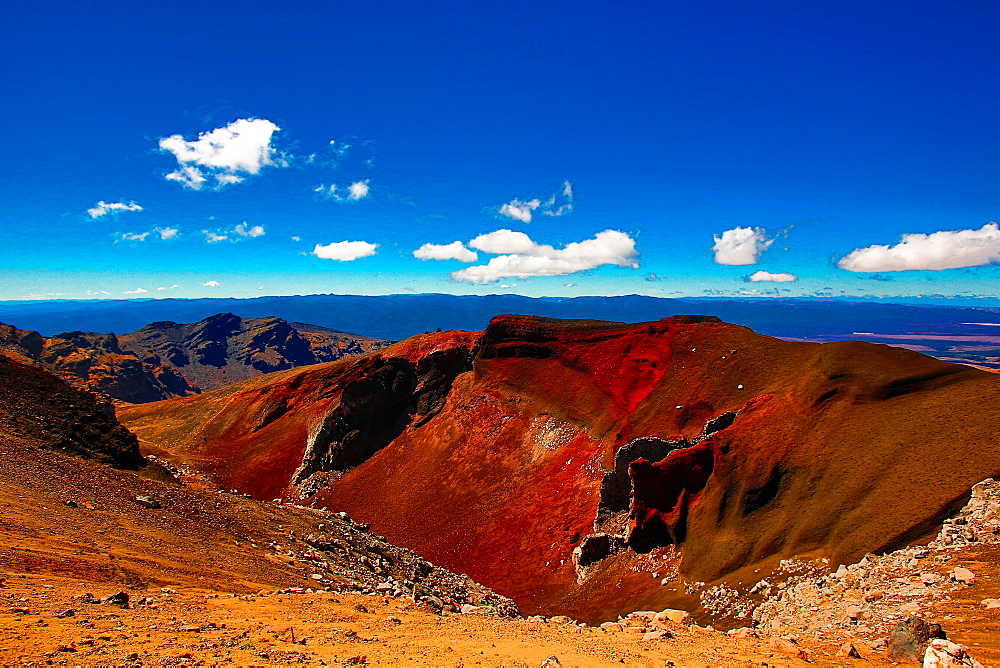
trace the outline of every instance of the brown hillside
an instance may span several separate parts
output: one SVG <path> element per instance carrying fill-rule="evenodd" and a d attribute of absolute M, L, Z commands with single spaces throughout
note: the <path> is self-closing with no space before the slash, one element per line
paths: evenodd
<path fill-rule="evenodd" d="M 46 338 L 35 333 L 0 324 L 0 353 L 20 362 L 39 365 L 75 386 L 105 395 L 122 402 L 141 403 L 195 394 L 273 371 L 326 362 L 363 354 L 388 345 L 384 341 L 301 323 L 291 323 L 272 317 L 248 319 L 224 312 L 192 324 L 180 324 L 166 321 L 153 323 L 133 333 L 124 335 L 69 332 Z"/>
<path fill-rule="evenodd" d="M 684 602 L 695 608 L 691 582 L 751 585 L 781 558 L 804 554 L 829 557 L 835 565 L 925 538 L 966 499 L 972 484 L 1000 472 L 1000 377 L 967 367 L 952 365 L 907 350 L 858 342 L 817 344 L 780 341 L 713 318 L 690 316 L 637 325 L 501 316 L 483 333 L 455 332 L 423 335 L 359 359 L 271 374 L 208 394 L 124 409 L 120 414 L 147 450 L 193 464 L 221 485 L 262 497 L 306 498 L 312 504 L 349 511 L 392 540 L 514 598 L 524 611 L 557 611 L 590 621 Z"/>

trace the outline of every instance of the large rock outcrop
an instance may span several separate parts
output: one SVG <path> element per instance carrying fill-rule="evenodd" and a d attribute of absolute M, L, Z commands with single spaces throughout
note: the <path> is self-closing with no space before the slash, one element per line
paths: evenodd
<path fill-rule="evenodd" d="M 501 315 L 483 332 L 448 332 L 418 336 L 367 357 L 263 376 L 204 395 L 125 409 L 120 415 L 148 448 L 197 466 L 223 485 L 263 498 L 284 497 L 349 511 L 391 539 L 511 596 L 525 611 L 565 612 L 587 620 L 605 619 L 623 611 L 692 604 L 684 585 L 699 581 L 741 587 L 787 556 L 809 554 L 844 563 L 928 537 L 979 480 L 1000 473 L 1000 377 L 898 348 L 858 342 L 798 343 L 773 339 L 711 317 L 683 316 L 638 325 Z"/>

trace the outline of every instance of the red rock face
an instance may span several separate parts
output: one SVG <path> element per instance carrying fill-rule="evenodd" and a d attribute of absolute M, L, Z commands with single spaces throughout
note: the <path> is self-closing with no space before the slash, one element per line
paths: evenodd
<path fill-rule="evenodd" d="M 524 612 L 561 612 L 594 622 L 629 610 L 673 606 L 684 599 L 683 588 L 658 581 L 680 554 L 682 578 L 736 585 L 779 558 L 808 553 L 846 562 L 923 537 L 982 479 L 1000 472 L 1000 442 L 993 426 L 1000 417 L 1000 377 L 896 348 L 856 342 L 821 344 L 782 342 L 712 318 L 689 316 L 636 325 L 501 315 L 485 332 L 449 332 L 419 336 L 364 358 L 269 374 L 209 394 L 125 409 L 121 414 L 146 449 L 195 464 L 222 485 L 265 498 L 281 496 L 349 512 L 391 540 L 514 598 Z M 574 548 L 586 551 L 584 570 L 574 568 Z M 608 537 L 586 539 L 598 530 Z"/>

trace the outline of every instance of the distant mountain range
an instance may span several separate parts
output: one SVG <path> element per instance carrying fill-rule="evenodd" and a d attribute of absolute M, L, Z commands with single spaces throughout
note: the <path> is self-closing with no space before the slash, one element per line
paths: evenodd
<path fill-rule="evenodd" d="M 375 296 L 318 295 L 238 299 L 0 302 L 0 321 L 47 335 L 74 330 L 105 332 L 133 331 L 153 321 L 193 322 L 221 312 L 235 312 L 246 318 L 273 316 L 292 322 L 309 322 L 333 330 L 357 332 L 382 340 L 402 340 L 414 334 L 438 330 L 483 330 L 495 315 L 517 314 L 570 319 L 598 319 L 621 322 L 646 322 L 681 314 L 712 315 L 753 328 L 756 332 L 787 339 L 819 341 L 861 340 L 907 347 L 951 361 L 967 362 L 988 368 L 1000 368 L 1000 308 L 960 307 L 797 299 L 741 300 L 705 299 L 669 299 L 634 295 L 610 297 L 532 298 L 515 295 L 462 296 L 437 294 Z"/>
<path fill-rule="evenodd" d="M 196 394 L 269 372 L 335 360 L 383 348 L 388 342 L 317 326 L 288 322 L 276 317 L 242 318 L 230 313 L 218 313 L 193 324 L 180 324 L 169 321 L 153 322 L 130 334 L 121 335 L 76 331 L 45 337 L 35 332 L 0 324 L 0 353 L 21 362 L 43 367 L 75 386 L 130 403 L 142 403 Z"/>

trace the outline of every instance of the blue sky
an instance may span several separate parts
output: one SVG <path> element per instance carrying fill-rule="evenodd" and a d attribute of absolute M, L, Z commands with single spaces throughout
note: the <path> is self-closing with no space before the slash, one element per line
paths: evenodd
<path fill-rule="evenodd" d="M 572 2 L 287 2 L 38 2 L 9 7 L 2 30 L 5 149 L 0 237 L 0 299 L 252 296 L 277 294 L 446 292 L 460 294 L 717 296 L 997 296 L 1000 285 L 1000 179 L 996 167 L 1000 65 L 994 49 L 1000 9 L 996 2 Z"/>

